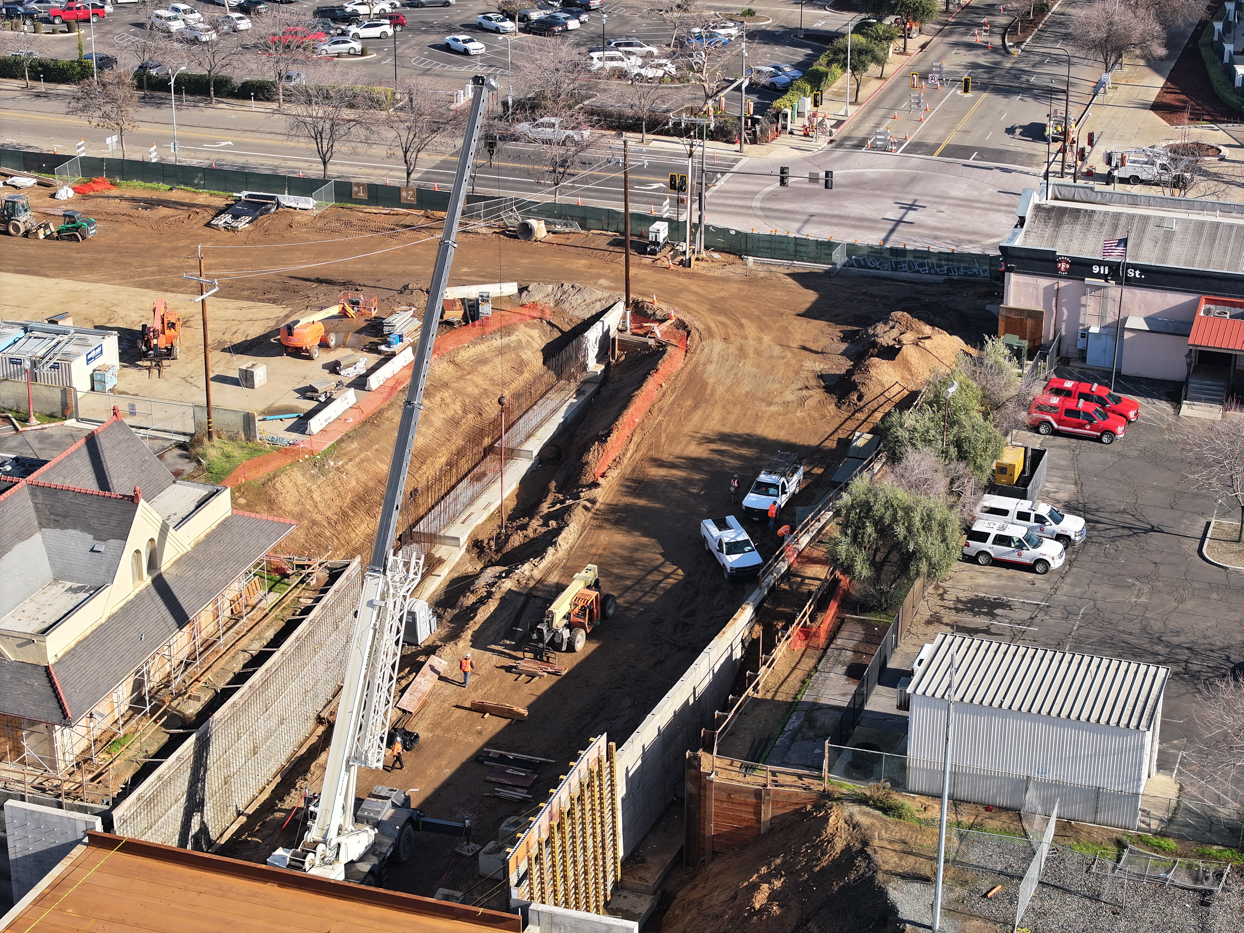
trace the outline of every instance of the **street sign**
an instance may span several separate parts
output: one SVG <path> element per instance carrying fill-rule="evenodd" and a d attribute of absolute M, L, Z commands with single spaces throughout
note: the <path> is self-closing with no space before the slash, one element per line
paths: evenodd
<path fill-rule="evenodd" d="M 114 152 L 118 147 L 119 137 L 115 135 L 105 138 L 105 146 L 109 152 Z"/>

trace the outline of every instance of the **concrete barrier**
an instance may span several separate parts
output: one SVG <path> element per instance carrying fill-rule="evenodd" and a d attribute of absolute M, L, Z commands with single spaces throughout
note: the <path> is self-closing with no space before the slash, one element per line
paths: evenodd
<path fill-rule="evenodd" d="M 102 820 L 97 816 L 71 812 L 57 808 L 22 802 L 17 800 L 9 800 L 4 803 L 7 849 L 11 880 L 13 902 L 19 902 L 50 871 L 85 838 L 88 830 L 102 831 Z"/>
<path fill-rule="evenodd" d="M 367 375 L 365 385 L 366 391 L 373 391 L 396 374 L 403 368 L 413 362 L 413 347 L 408 346 L 394 357 Z"/>
<path fill-rule="evenodd" d="M 528 924 L 525 933 L 638 933 L 639 925 L 631 920 L 533 903 L 527 907 Z"/>
<path fill-rule="evenodd" d="M 481 292 L 487 292 L 493 298 L 518 295 L 518 285 L 516 281 L 507 283 L 497 283 L 448 287 L 445 291 L 444 298 L 448 300 L 461 299 L 476 299 Z"/>
<path fill-rule="evenodd" d="M 315 435 L 339 417 L 356 403 L 356 397 L 353 388 L 345 390 L 343 394 L 335 399 L 308 421 L 307 434 Z"/>

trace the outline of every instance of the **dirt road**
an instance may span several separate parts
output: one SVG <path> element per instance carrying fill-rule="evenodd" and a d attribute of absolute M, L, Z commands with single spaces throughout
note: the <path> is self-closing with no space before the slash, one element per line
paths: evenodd
<path fill-rule="evenodd" d="M 442 682 L 416 725 L 424 738 L 399 775 L 371 772 L 360 776 L 360 792 L 379 782 L 419 788 L 416 798 L 431 817 L 474 819 L 476 842 L 488 841 L 503 818 L 526 808 L 488 796 L 483 767 L 470 759 L 485 746 L 553 759 L 531 790 L 537 803 L 589 738 L 604 731 L 621 744 L 746 596 L 745 584 L 726 583 L 698 541 L 698 521 L 729 511 L 728 478 L 737 471 L 746 484 L 776 449 L 798 450 L 812 474 L 813 488 L 796 501 L 810 501 L 824 470 L 838 461 L 844 435 L 861 426 L 855 400 L 840 401 L 824 387 L 848 365 L 841 353 L 857 332 L 899 310 L 976 343 L 996 326 L 983 307 L 996 300 L 994 287 L 934 282 L 915 284 L 805 270 L 751 269 L 732 259 L 687 272 L 636 258 L 633 262 L 634 293 L 667 304 L 692 330 L 688 359 L 663 392 L 622 459 L 597 489 L 574 488 L 551 467 L 527 483 L 519 507 L 535 514 L 566 508 L 578 540 L 563 542 L 539 573 L 536 600 L 505 583 L 517 566 L 502 554 L 501 569 L 464 571 L 443 603 L 448 617 L 438 640 L 454 671 L 461 651 L 472 649 L 479 672 L 468 691 Z M 328 210 L 314 221 L 298 217 L 229 239 L 201 227 L 209 212 L 188 195 L 176 210 L 157 207 L 157 230 L 122 195 L 115 205 L 85 205 L 102 223 L 100 236 L 82 245 L 10 240 L 0 258 L 0 270 L 31 272 L 42 267 L 86 281 L 140 281 L 148 287 L 190 291 L 181 278 L 199 241 L 272 247 L 211 254 L 209 273 L 217 269 L 228 297 L 294 306 L 310 281 L 388 294 L 426 284 L 436 244 L 430 241 L 378 254 L 426 231 L 352 240 L 339 238 L 411 218 Z M 598 564 L 607 589 L 619 596 L 619 613 L 591 636 L 582 654 L 558 656 L 571 668 L 565 676 L 527 684 L 500 669 L 512 650 L 502 642 L 518 615 L 540 610 L 539 599 L 589 562 Z M 483 233 L 462 235 L 451 284 L 479 281 L 569 282 L 620 292 L 622 259 L 606 235 L 585 235 L 537 245 Z M 420 839 L 420 855 L 392 876 L 391 886 L 429 896 L 441 887 L 469 890 L 480 881 L 472 862 L 453 856 L 450 838 L 429 836 Z M 355 494 L 350 485 L 376 476 L 350 467 L 356 457 L 387 458 L 388 450 L 341 444 L 324 494 Z M 262 859 L 289 810 L 269 810 L 225 853 Z M 529 707 L 529 720 L 513 723 L 472 713 L 465 701 L 483 697 Z M 337 555 L 360 549 L 374 524 L 357 514 L 353 527 L 334 533 Z M 289 514 L 301 505 L 273 488 L 254 499 L 275 514 Z M 489 881 L 469 892 L 466 901 L 496 904 L 502 892 Z M 295 777 L 272 801 L 279 808 L 295 801 Z M 763 551 L 773 549 L 772 534 L 752 525 Z M 263 269 L 283 270 L 250 278 L 223 276 Z M 293 235 L 305 245 L 283 245 Z"/>

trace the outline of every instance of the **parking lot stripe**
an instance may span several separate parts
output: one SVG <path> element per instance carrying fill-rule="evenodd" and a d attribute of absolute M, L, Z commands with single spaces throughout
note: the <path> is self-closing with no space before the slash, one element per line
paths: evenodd
<path fill-rule="evenodd" d="M 1006 596 L 999 596 L 992 594 L 978 593 L 976 595 L 981 597 L 1003 599 L 1014 602 L 1026 603 L 1035 605 L 1048 606 L 1049 602 L 1042 602 L 1022 599 Z"/>

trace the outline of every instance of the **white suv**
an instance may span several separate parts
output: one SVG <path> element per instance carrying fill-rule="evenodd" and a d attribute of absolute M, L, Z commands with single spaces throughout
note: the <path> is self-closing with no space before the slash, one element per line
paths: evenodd
<path fill-rule="evenodd" d="M 351 39 L 365 39 L 390 38 L 393 34 L 393 26 L 388 20 L 374 20 L 365 22 L 349 27 L 347 34 Z"/>
<path fill-rule="evenodd" d="M 993 495 L 984 495 L 976 510 L 976 515 L 981 518 L 1018 524 L 1034 532 L 1040 537 L 1052 539 L 1065 546 L 1082 542 L 1086 536 L 1086 526 L 1083 518 L 1066 513 L 1044 502 L 1018 499 Z"/>
<path fill-rule="evenodd" d="M 983 566 L 988 566 L 995 561 L 1031 567 L 1038 574 L 1046 574 L 1051 569 L 1058 569 L 1065 561 L 1065 550 L 1062 544 L 1039 537 L 1031 531 L 1016 524 L 983 519 L 979 519 L 974 523 L 965 540 L 963 547 L 963 555 Z"/>

